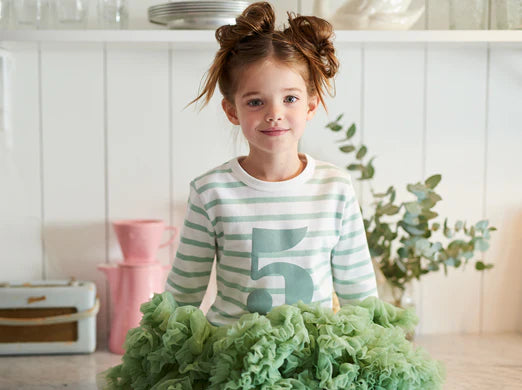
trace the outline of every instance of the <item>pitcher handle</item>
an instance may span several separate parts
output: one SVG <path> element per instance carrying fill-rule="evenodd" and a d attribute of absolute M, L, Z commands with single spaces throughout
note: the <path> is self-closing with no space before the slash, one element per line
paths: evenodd
<path fill-rule="evenodd" d="M 173 226 L 167 226 L 166 225 L 165 230 L 170 230 L 174 231 L 174 232 L 167 242 L 164 242 L 166 243 L 160 245 L 159 248 L 162 248 L 167 246 L 173 243 L 178 233 L 178 228 Z"/>

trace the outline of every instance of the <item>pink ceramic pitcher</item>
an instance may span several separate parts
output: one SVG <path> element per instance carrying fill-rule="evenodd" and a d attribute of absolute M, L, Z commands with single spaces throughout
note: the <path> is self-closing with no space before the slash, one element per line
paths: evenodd
<path fill-rule="evenodd" d="M 131 329 L 138 326 L 142 316 L 140 310 L 140 306 L 151 299 L 154 293 L 160 293 L 164 291 L 164 287 L 167 274 L 171 267 L 163 265 L 158 262 L 153 263 L 131 264 L 124 263 L 99 265 L 98 269 L 104 272 L 109 282 L 111 302 L 111 323 L 109 341 L 109 348 L 112 353 L 123 354 L 124 352 L 123 346 L 127 332 Z"/>
<path fill-rule="evenodd" d="M 171 226 L 166 226 L 162 220 L 134 219 L 136 220 L 121 220 L 113 222 L 113 227 L 118 239 L 123 255 L 125 263 L 135 263 L 152 262 L 156 261 L 156 256 L 158 249 L 166 247 L 174 241 L 178 232 L 178 228 Z M 174 232 L 166 243 L 160 244 L 163 235 L 166 230 L 170 230 Z"/>

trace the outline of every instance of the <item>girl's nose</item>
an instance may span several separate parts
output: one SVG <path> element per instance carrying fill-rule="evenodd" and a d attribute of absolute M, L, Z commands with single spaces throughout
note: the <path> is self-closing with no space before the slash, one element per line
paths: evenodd
<path fill-rule="evenodd" d="M 266 114 L 265 119 L 268 122 L 274 122 L 281 121 L 283 117 L 282 109 L 276 104 L 272 104 L 267 110 Z"/>

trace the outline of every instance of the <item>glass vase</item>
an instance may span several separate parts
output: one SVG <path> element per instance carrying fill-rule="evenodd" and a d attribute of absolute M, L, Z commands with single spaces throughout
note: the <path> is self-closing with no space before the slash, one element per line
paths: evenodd
<path fill-rule="evenodd" d="M 414 285 L 413 281 L 406 282 L 403 289 L 402 289 L 391 284 L 382 273 L 379 267 L 379 259 L 372 259 L 373 264 L 376 276 L 378 292 L 380 299 L 402 309 L 413 309 L 416 313 L 416 307 L 414 293 Z M 406 333 L 406 340 L 413 341 L 415 337 L 415 331 L 413 331 Z"/>

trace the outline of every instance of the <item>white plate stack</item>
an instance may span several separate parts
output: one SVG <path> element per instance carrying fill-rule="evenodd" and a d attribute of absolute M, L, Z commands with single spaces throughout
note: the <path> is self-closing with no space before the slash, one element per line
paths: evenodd
<path fill-rule="evenodd" d="M 230 24 L 235 24 L 235 18 L 249 5 L 249 1 L 228 0 L 230 1 L 179 1 L 148 7 L 149 22 L 165 25 L 170 29 L 215 29 L 221 25 Z"/>

